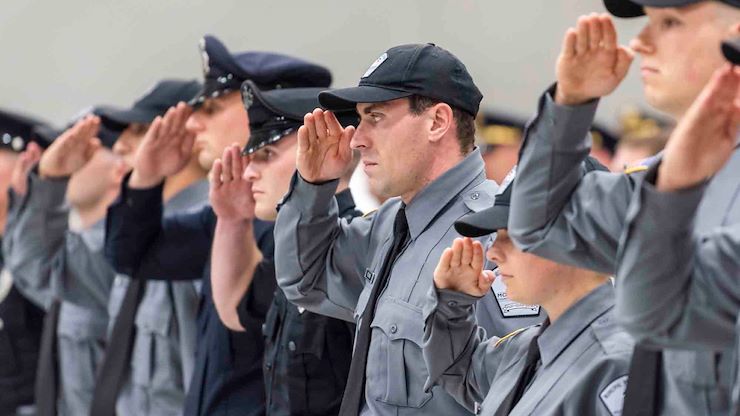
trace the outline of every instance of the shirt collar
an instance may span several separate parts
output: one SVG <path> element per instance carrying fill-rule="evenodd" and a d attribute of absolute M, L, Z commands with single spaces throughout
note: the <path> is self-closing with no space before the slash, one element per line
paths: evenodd
<path fill-rule="evenodd" d="M 445 209 L 451 200 L 455 198 L 475 180 L 485 180 L 484 163 L 480 151 L 477 147 L 460 162 L 424 188 L 410 201 L 406 208 L 406 213 L 411 239 L 414 239 L 426 229 L 439 212 Z"/>
<path fill-rule="evenodd" d="M 552 362 L 594 321 L 613 307 L 615 303 L 614 296 L 614 288 L 611 282 L 607 282 L 592 291 L 573 305 L 558 319 L 547 328 L 537 340 L 543 367 Z"/>

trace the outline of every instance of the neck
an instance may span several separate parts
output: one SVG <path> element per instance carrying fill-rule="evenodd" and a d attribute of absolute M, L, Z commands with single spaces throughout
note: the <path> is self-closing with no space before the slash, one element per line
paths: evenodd
<path fill-rule="evenodd" d="M 552 324 L 558 319 L 570 308 L 581 299 L 606 282 L 608 277 L 594 273 L 588 277 L 577 277 L 570 279 L 564 280 L 557 290 L 556 294 L 546 301 L 542 301 L 541 305 L 546 311 Z"/>
<path fill-rule="evenodd" d="M 401 195 L 402 201 L 407 205 L 427 186 L 436 180 L 463 160 L 468 154 L 461 154 L 456 141 L 455 147 L 442 149 L 433 149 L 434 153 L 432 158 L 430 158 L 430 163 L 424 167 L 422 174 L 417 182 L 416 186 L 411 190 Z M 449 156 L 454 154 L 454 158 Z"/>
<path fill-rule="evenodd" d="M 334 193 L 338 194 L 348 189 L 349 187 L 349 179 L 340 178 L 337 188 L 336 192 Z"/>
<path fill-rule="evenodd" d="M 197 157 L 193 156 L 189 161 L 188 165 L 179 172 L 167 178 L 166 178 L 163 191 L 163 200 L 167 201 L 192 184 L 206 177 L 207 172 L 199 165 Z"/>

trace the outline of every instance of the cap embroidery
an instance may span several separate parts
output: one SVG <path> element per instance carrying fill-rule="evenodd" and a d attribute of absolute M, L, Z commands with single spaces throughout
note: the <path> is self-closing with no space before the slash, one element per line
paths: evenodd
<path fill-rule="evenodd" d="M 202 66 L 204 74 L 210 73 L 209 56 L 206 50 L 205 38 L 201 38 L 200 42 L 199 43 L 199 47 L 201 51 L 201 54 Z"/>
<path fill-rule="evenodd" d="M 371 75 L 388 57 L 387 53 L 383 53 L 380 57 L 376 59 L 363 75 L 362 78 L 365 78 Z"/>

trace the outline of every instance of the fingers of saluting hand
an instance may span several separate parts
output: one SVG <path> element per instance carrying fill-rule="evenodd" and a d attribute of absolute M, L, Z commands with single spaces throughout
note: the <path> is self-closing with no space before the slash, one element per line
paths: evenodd
<path fill-rule="evenodd" d="M 229 149 L 231 154 L 232 168 L 232 180 L 239 180 L 242 176 L 244 168 L 242 164 L 242 159 L 240 150 L 239 145 L 235 143 Z"/>
<path fill-rule="evenodd" d="M 221 159 L 216 159 L 213 164 L 210 176 L 210 185 L 212 192 L 216 192 L 222 187 L 223 183 L 221 178 L 223 170 L 223 165 Z"/>
<path fill-rule="evenodd" d="M 325 140 L 327 137 L 327 123 L 326 123 L 323 110 L 319 108 L 315 108 L 313 112 L 313 117 L 315 124 L 315 128 L 316 134 L 319 140 Z"/>

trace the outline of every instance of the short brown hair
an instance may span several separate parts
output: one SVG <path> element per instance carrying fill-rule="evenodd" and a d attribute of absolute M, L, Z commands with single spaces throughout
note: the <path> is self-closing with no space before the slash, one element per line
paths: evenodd
<path fill-rule="evenodd" d="M 458 140 L 462 154 L 467 154 L 474 148 L 475 128 L 475 117 L 462 110 L 455 107 L 451 106 L 453 113 L 453 117 L 455 121 Z M 415 115 L 419 115 L 426 110 L 435 105 L 441 103 L 441 101 L 428 97 L 416 95 L 409 96 L 410 112 Z"/>

